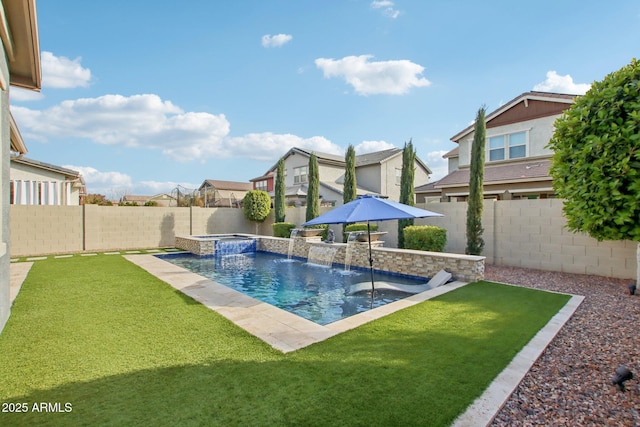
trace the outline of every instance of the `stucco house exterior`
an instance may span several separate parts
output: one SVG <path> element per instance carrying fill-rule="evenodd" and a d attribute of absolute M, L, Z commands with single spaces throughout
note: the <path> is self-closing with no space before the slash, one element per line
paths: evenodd
<path fill-rule="evenodd" d="M 10 165 L 10 203 L 25 205 L 81 205 L 86 194 L 86 185 L 80 172 L 47 163 L 31 159 L 19 155 L 11 158 Z"/>
<path fill-rule="evenodd" d="M 574 101 L 576 95 L 540 92 L 525 92 L 486 116 L 486 134 L 484 184 L 483 192 L 486 198 L 505 200 L 555 197 L 549 172 L 553 152 L 546 147 L 555 130 L 554 123 Z M 444 155 L 448 160 L 448 174 L 439 181 L 416 187 L 415 191 L 418 202 L 438 200 L 443 201 L 465 201 L 469 194 L 471 148 L 474 137 L 474 123 L 450 138 L 458 146 Z"/>
<path fill-rule="evenodd" d="M 308 164 L 312 153 L 317 156 L 320 182 L 319 189 L 321 205 L 332 206 L 338 206 L 343 203 L 344 177 L 346 164 L 343 156 L 313 151 L 308 149 L 293 147 L 283 156 L 285 167 L 285 192 L 288 205 L 297 206 L 306 204 L 306 197 L 308 186 Z M 400 197 L 400 179 L 402 167 L 402 149 L 394 148 L 376 152 L 358 155 L 355 160 L 357 195 L 372 194 L 398 201 Z M 254 188 L 259 188 L 269 192 L 272 197 L 277 168 L 277 163 L 261 176 L 253 179 Z M 415 168 L 415 183 L 427 183 L 432 172 L 420 159 L 416 157 Z"/>
<path fill-rule="evenodd" d="M 249 182 L 240 182 L 206 179 L 198 189 L 204 207 L 233 207 L 237 208 L 241 206 L 242 201 L 247 192 L 253 189 L 253 185 Z"/>
<path fill-rule="evenodd" d="M 164 193 L 160 193 L 155 195 L 150 196 L 144 195 L 126 195 L 122 197 L 118 204 L 130 204 L 134 203 L 140 206 L 144 206 L 146 204 L 150 202 L 155 202 L 157 206 L 163 207 L 176 206 L 176 198 L 168 194 Z"/>
<path fill-rule="evenodd" d="M 0 188 L 1 207 L 0 212 L 1 227 L 0 252 L 0 331 L 2 330 L 10 314 L 11 303 L 10 298 L 10 225 L 9 220 L 10 164 L 11 152 L 25 154 L 27 150 L 11 116 L 9 106 L 9 97 L 10 85 L 38 91 L 41 87 L 40 54 L 35 0 L 2 0 L 0 7 L 2 7 L 3 17 L 0 21 L 0 39 L 2 43 L 2 55 L 0 55 L 0 136 L 2 143 L 0 170 L 2 181 Z"/>

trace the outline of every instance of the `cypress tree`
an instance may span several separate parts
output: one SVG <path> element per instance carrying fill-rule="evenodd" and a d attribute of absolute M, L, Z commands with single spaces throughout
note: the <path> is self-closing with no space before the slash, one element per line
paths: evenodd
<path fill-rule="evenodd" d="M 316 155 L 312 153 L 309 160 L 308 167 L 308 185 L 307 196 L 306 217 L 306 221 L 308 221 L 319 216 L 319 177 L 318 164 Z"/>
<path fill-rule="evenodd" d="M 274 204 L 275 222 L 284 222 L 286 214 L 285 211 L 285 176 L 284 159 L 280 158 L 277 164 L 277 168 L 275 184 L 275 197 Z"/>
<path fill-rule="evenodd" d="M 356 197 L 356 185 L 355 162 L 355 151 L 354 146 L 350 144 L 347 149 L 345 157 L 345 176 L 344 180 L 343 203 L 345 204 L 355 199 Z"/>
<path fill-rule="evenodd" d="M 405 143 L 403 151 L 403 157 L 401 175 L 401 184 L 400 203 L 406 204 L 411 206 L 415 205 L 414 183 L 415 173 L 415 161 L 416 153 L 411 140 L 410 139 L 409 143 Z M 404 248 L 404 228 L 414 224 L 414 219 L 402 219 L 398 221 L 398 248 Z"/>
<path fill-rule="evenodd" d="M 467 243 L 465 253 L 471 255 L 480 255 L 484 247 L 484 242 L 482 235 L 484 230 L 482 226 L 484 167 L 485 159 L 486 124 L 485 121 L 485 108 L 483 105 L 478 111 L 475 123 L 474 138 L 472 145 L 470 169 L 469 197 L 467 211 L 466 231 Z"/>

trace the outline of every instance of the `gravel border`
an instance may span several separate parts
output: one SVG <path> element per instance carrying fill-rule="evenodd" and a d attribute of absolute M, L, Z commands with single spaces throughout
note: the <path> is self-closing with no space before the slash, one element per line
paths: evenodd
<path fill-rule="evenodd" d="M 486 265 L 484 279 L 528 287 L 585 296 L 585 300 L 532 367 L 493 421 L 493 426 L 640 426 L 640 339 L 638 335 L 640 322 L 640 295 L 631 296 L 628 287 L 634 281 L 595 276 Z M 610 381 L 619 365 L 625 365 L 633 372 L 634 378 L 626 383 L 626 391 L 622 392 Z"/>

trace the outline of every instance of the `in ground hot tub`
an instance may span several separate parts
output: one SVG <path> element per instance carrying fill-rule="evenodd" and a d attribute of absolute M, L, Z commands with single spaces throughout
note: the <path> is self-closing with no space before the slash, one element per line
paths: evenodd
<path fill-rule="evenodd" d="M 225 255 L 252 252 L 256 252 L 256 240 L 253 236 L 238 234 L 216 234 L 214 235 L 186 236 L 176 236 L 175 243 L 176 247 L 200 256 L 211 255 Z"/>

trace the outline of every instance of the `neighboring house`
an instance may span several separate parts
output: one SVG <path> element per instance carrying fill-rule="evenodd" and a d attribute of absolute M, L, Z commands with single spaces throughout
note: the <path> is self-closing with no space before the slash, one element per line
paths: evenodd
<path fill-rule="evenodd" d="M 11 303 L 10 298 L 10 226 L 9 222 L 10 164 L 11 153 L 26 154 L 27 149 L 10 114 L 9 103 L 9 95 L 10 85 L 32 90 L 39 90 L 41 86 L 40 55 L 35 0 L 3 0 L 0 4 L 2 15 L 0 22 L 0 38 L 3 50 L 0 59 L 0 138 L 2 142 L 0 173 L 2 180 L 0 191 L 1 208 L 0 213 L 1 230 L 0 253 L 0 331 L 2 330 L 10 314 Z"/>
<path fill-rule="evenodd" d="M 151 196 L 137 195 L 124 195 L 118 204 L 132 204 L 134 203 L 140 206 L 144 206 L 146 204 L 150 202 L 155 202 L 159 206 L 164 207 L 175 206 L 177 200 L 172 196 L 166 193 L 162 193 Z"/>
<path fill-rule="evenodd" d="M 50 164 L 19 156 L 12 157 L 10 163 L 10 190 L 9 199 L 11 204 L 30 205 L 81 205 L 86 194 L 84 179 L 79 172 Z"/>
<path fill-rule="evenodd" d="M 343 203 L 345 164 L 344 156 L 330 154 L 294 147 L 283 156 L 285 165 L 285 193 L 287 205 L 298 206 L 306 204 L 306 197 L 308 186 L 308 164 L 312 153 L 316 155 L 318 160 L 319 182 L 319 192 L 321 200 L 321 205 L 339 206 Z M 398 148 L 359 155 L 355 158 L 356 173 L 357 195 L 372 194 L 398 201 L 400 196 L 400 179 L 402 167 L 402 149 Z M 273 190 L 277 167 L 277 163 L 262 176 L 251 180 L 256 188 L 260 186 L 267 189 L 271 196 L 275 196 Z M 415 168 L 415 183 L 427 183 L 431 171 L 420 159 L 416 157 Z"/>
<path fill-rule="evenodd" d="M 483 193 L 486 197 L 502 200 L 555 197 L 549 170 L 553 153 L 547 146 L 555 130 L 554 125 L 555 121 L 574 101 L 576 95 L 536 92 L 526 92 L 486 116 L 486 143 Z M 419 202 L 437 199 L 444 201 L 465 201 L 469 194 L 471 148 L 474 136 L 474 123 L 451 138 L 459 146 L 442 156 L 449 160 L 449 173 L 443 178 L 427 185 L 416 187 L 415 192 Z"/>
<path fill-rule="evenodd" d="M 249 182 L 240 182 L 216 180 L 205 180 L 198 189 L 204 207 L 240 207 L 243 199 L 247 192 L 253 189 L 253 185 Z"/>

